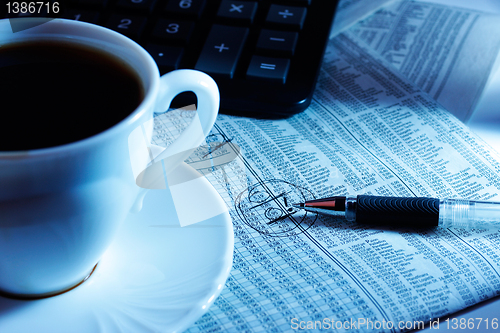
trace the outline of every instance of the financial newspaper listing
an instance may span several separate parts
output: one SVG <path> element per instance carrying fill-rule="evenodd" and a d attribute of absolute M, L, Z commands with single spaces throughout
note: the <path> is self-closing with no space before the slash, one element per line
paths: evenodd
<path fill-rule="evenodd" d="M 332 330 L 352 332 L 397 332 L 436 325 L 448 315 L 500 294 L 500 233 L 498 229 L 409 228 L 403 220 L 398 227 L 360 225 L 337 218 L 318 216 L 293 209 L 292 204 L 319 197 L 361 194 L 416 197 L 461 198 L 480 200 L 500 200 L 500 156 L 429 95 L 396 71 L 382 56 L 352 36 L 352 32 L 333 37 L 328 46 L 318 85 L 311 106 L 304 112 L 284 120 L 263 120 L 220 115 L 207 141 L 221 142 L 213 155 L 238 152 L 236 159 L 226 164 L 198 171 L 205 174 L 229 207 L 234 226 L 235 242 L 233 267 L 224 289 L 205 315 L 190 328 L 187 332 L 285 332 L 305 330 Z M 474 322 L 475 327 L 499 327 L 494 318 Z M 156 117 L 160 124 L 170 124 L 177 114 L 173 112 Z M 176 126 L 182 128 L 183 122 L 175 120 Z"/>
<path fill-rule="evenodd" d="M 407 1 L 399 1 L 391 3 L 350 28 L 349 32 L 353 34 L 350 38 L 365 42 L 367 46 L 383 57 L 395 67 L 397 71 L 432 97 L 462 121 L 467 121 L 475 109 L 494 67 L 500 46 L 500 34 L 491 32 L 500 31 L 500 20 L 498 16 L 472 10 L 423 2 Z"/>
<path fill-rule="evenodd" d="M 388 4 L 395 0 L 372 0 L 368 1 L 360 0 L 339 0 L 333 25 L 330 34 L 330 38 L 332 38 L 341 32 L 349 28 L 357 22 L 371 14 L 383 6 Z"/>

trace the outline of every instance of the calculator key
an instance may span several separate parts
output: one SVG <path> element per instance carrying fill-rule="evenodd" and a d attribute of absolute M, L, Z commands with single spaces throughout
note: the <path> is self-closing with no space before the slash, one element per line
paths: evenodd
<path fill-rule="evenodd" d="M 259 79 L 263 80 L 279 82 L 284 84 L 286 81 L 286 79 L 290 65 L 290 60 L 282 58 L 276 58 L 257 56 L 253 56 L 246 74 L 248 79 Z"/>
<path fill-rule="evenodd" d="M 276 5 L 271 5 L 266 19 L 266 22 L 279 25 L 288 27 L 294 29 L 301 29 L 305 20 L 307 9 L 303 7 L 299 7 Z"/>
<path fill-rule="evenodd" d="M 143 31 L 146 24 L 146 19 L 145 17 L 130 15 L 112 14 L 105 26 L 120 33 L 132 39 L 139 39 Z"/>
<path fill-rule="evenodd" d="M 167 41 L 184 44 L 187 43 L 193 31 L 195 26 L 194 22 L 188 21 L 176 20 L 160 19 L 156 24 L 153 30 L 153 37 Z"/>
<path fill-rule="evenodd" d="M 257 2 L 239 1 L 223 0 L 220 6 L 218 11 L 217 16 L 222 18 L 229 19 L 246 23 L 251 24 L 254 18 L 255 14 L 257 10 Z"/>
<path fill-rule="evenodd" d="M 166 11 L 171 13 L 182 14 L 189 16 L 195 17 L 197 18 L 201 16 L 203 9 L 205 5 L 205 0 L 169 0 L 165 8 Z"/>
<path fill-rule="evenodd" d="M 145 49 L 148 51 L 155 61 L 160 70 L 162 74 L 179 68 L 180 61 L 183 54 L 183 48 L 179 47 L 168 46 L 155 44 L 148 44 Z"/>
<path fill-rule="evenodd" d="M 195 67 L 195 69 L 206 72 L 210 74 L 216 74 L 233 77 L 235 69 L 243 47 L 249 32 L 249 28 L 239 27 L 235 27 L 220 25 L 213 25 Z"/>
<path fill-rule="evenodd" d="M 271 51 L 280 54 L 291 56 L 293 55 L 295 50 L 298 38 L 298 33 L 296 32 L 282 31 L 263 29 L 260 34 L 257 43 L 257 49 L 261 51 Z"/>
<path fill-rule="evenodd" d="M 63 18 L 80 21 L 96 24 L 97 24 L 99 17 L 99 12 L 95 11 L 83 10 L 71 9 L 67 9 L 62 16 Z"/>
<path fill-rule="evenodd" d="M 151 13 L 153 10 L 156 3 L 156 0 L 118 0 L 117 5 L 118 8 L 120 8 L 132 10 L 147 13 Z"/>

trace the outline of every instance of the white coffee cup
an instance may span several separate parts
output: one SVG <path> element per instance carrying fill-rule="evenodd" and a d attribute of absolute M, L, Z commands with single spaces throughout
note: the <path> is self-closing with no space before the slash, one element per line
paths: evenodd
<path fill-rule="evenodd" d="M 0 20 L 0 45 L 32 40 L 62 40 L 100 49 L 119 57 L 132 67 L 140 79 L 145 92 L 143 101 L 127 118 L 103 132 L 80 141 L 60 146 L 28 151 L 0 152 L 0 293 L 22 297 L 42 297 L 59 293 L 80 283 L 91 271 L 110 244 L 119 225 L 129 212 L 141 189 L 136 183 L 130 159 L 129 136 L 140 125 L 147 132 L 145 136 L 151 137 L 152 126 L 142 126 L 152 121 L 153 113 L 167 110 L 172 99 L 178 94 L 185 91 L 193 91 L 198 98 L 197 116 L 181 135 L 162 155 L 174 155 L 178 158 L 165 159 L 167 172 L 174 169 L 196 146 L 200 145 L 214 124 L 219 106 L 219 93 L 216 83 L 206 74 L 191 70 L 180 70 L 169 73 L 160 78 L 158 69 L 152 57 L 140 46 L 131 40 L 109 29 L 77 21 L 56 19 L 13 34 L 8 20 Z M 8 112 L 4 105 L 2 112 Z"/>

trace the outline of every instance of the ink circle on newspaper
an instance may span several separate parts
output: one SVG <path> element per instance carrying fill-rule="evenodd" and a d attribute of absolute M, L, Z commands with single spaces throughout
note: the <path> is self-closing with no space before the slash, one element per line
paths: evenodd
<path fill-rule="evenodd" d="M 264 235 L 275 237 L 284 237 L 302 233 L 312 226 L 315 222 L 317 218 L 316 214 L 310 213 L 292 206 L 292 204 L 314 199 L 313 193 L 307 189 L 282 180 L 267 180 L 248 187 L 248 189 L 239 194 L 235 201 L 235 208 L 241 220 L 248 226 L 260 233 Z"/>

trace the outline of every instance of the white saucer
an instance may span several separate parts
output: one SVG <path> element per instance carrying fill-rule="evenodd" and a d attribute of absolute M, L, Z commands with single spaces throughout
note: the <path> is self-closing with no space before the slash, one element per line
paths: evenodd
<path fill-rule="evenodd" d="M 146 195 L 142 210 L 136 214 L 129 214 L 114 242 L 102 258 L 92 276 L 80 286 L 64 294 L 50 298 L 32 301 L 13 300 L 0 297 L 0 332 L 17 332 L 21 333 L 44 332 L 56 333 L 139 332 L 180 332 L 186 329 L 205 313 L 222 290 L 231 268 L 234 240 L 231 220 L 226 208 L 223 214 L 181 228 L 177 219 L 167 219 L 174 206 L 167 190 L 152 190 Z M 198 182 L 202 192 L 213 194 L 217 199 L 212 201 L 225 208 L 225 204 L 207 180 Z M 190 168 L 184 164 L 179 168 Z"/>

